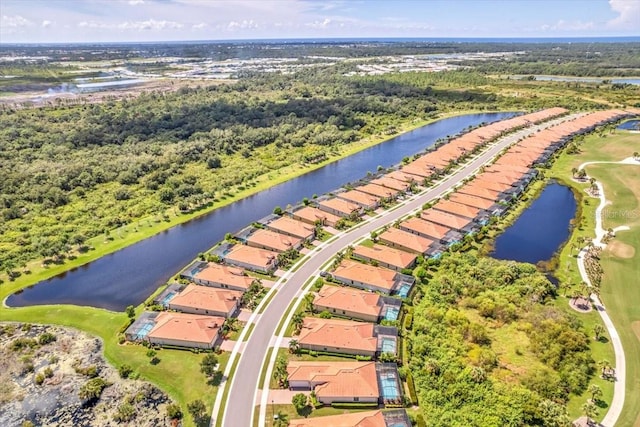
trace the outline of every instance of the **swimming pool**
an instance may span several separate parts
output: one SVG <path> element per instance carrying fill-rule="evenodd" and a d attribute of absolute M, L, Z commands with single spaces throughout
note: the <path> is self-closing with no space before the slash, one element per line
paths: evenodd
<path fill-rule="evenodd" d="M 393 321 L 398 319 L 399 311 L 399 307 L 391 306 L 392 307 L 388 307 L 384 316 L 384 319 L 387 320 Z"/>
<path fill-rule="evenodd" d="M 177 294 L 174 292 L 170 292 L 162 299 L 161 304 L 164 306 L 168 306 L 169 303 L 173 297 Z"/>
<path fill-rule="evenodd" d="M 394 353 L 395 355 L 396 349 L 396 340 L 392 338 L 387 338 L 383 337 L 382 339 L 381 348 L 381 352 L 384 353 Z"/>
<path fill-rule="evenodd" d="M 394 375 L 384 375 L 380 378 L 382 398 L 387 399 L 399 399 L 400 395 L 398 386 L 397 381 Z"/>
<path fill-rule="evenodd" d="M 398 288 L 397 293 L 397 295 L 403 298 L 406 298 L 408 295 L 412 285 L 408 283 L 404 283 Z"/>
<path fill-rule="evenodd" d="M 136 334 L 136 338 L 141 340 L 141 339 L 145 338 L 148 334 L 153 328 L 155 324 L 153 323 L 147 323 L 143 325 L 142 325 Z"/>

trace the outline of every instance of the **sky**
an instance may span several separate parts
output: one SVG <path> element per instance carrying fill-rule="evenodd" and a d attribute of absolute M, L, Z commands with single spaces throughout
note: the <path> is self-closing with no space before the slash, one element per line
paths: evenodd
<path fill-rule="evenodd" d="M 0 43 L 150 42 L 154 41 L 308 38 L 474 37 L 575 37 L 640 36 L 640 0 L 261 0 L 0 0 Z"/>

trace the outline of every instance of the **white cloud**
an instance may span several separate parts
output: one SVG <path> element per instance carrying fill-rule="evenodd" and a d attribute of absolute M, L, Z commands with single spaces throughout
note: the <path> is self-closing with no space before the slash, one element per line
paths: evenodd
<path fill-rule="evenodd" d="M 43 20 L 41 24 L 41 25 L 43 28 L 47 28 L 51 26 L 52 24 L 52 22 L 48 20 Z"/>
<path fill-rule="evenodd" d="M 242 29 L 256 29 L 260 27 L 259 24 L 252 20 L 243 20 L 241 21 L 232 21 L 228 23 L 227 28 L 227 29 L 231 30 Z"/>
<path fill-rule="evenodd" d="M 135 30 L 139 31 L 152 30 L 179 29 L 183 27 L 183 24 L 173 21 L 148 19 L 144 21 L 129 21 L 118 23 L 105 23 L 93 21 L 83 21 L 78 23 L 78 27 L 83 28 L 106 29 Z"/>
<path fill-rule="evenodd" d="M 196 29 L 197 30 L 202 29 L 208 26 L 207 25 L 207 24 L 202 22 L 201 23 L 195 24 L 192 25 L 192 29 Z"/>
<path fill-rule="evenodd" d="M 128 3 L 128 4 L 133 6 L 143 4 L 145 3 L 145 0 L 129 0 Z"/>
<path fill-rule="evenodd" d="M 305 24 L 306 26 L 317 29 L 323 29 L 328 27 L 332 22 L 332 20 L 328 18 L 323 19 L 325 20 L 319 21 L 319 20 L 309 23 Z"/>
<path fill-rule="evenodd" d="M 10 16 L 4 15 L 1 18 L 0 23 L 1 23 L 0 27 L 5 28 L 12 28 L 16 29 L 33 25 L 33 23 L 27 19 L 19 15 Z"/>
<path fill-rule="evenodd" d="M 609 27 L 617 29 L 627 29 L 636 30 L 640 29 L 640 1 L 636 0 L 609 0 L 609 5 L 614 12 L 618 13 L 618 16 L 607 23 Z"/>

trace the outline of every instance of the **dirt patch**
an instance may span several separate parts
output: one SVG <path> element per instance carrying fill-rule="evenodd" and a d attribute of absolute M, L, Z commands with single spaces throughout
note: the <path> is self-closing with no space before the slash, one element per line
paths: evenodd
<path fill-rule="evenodd" d="M 151 384 L 140 380 L 122 379 L 114 368 L 107 364 L 102 355 L 102 341 L 81 331 L 54 326 L 11 323 L 1 323 L 0 328 L 0 426 L 21 426 L 23 422 L 30 421 L 36 425 L 59 426 L 94 426 L 101 427 L 122 425 L 141 426 L 167 426 L 172 424 L 166 416 L 166 405 L 172 402 L 166 394 Z M 98 382 L 102 391 L 89 398 L 86 392 L 90 383 L 94 387 Z"/>
<path fill-rule="evenodd" d="M 627 259 L 632 258 L 635 254 L 635 248 L 632 246 L 622 242 L 618 241 L 613 241 L 607 245 L 606 249 L 613 255 L 619 258 Z"/>
<path fill-rule="evenodd" d="M 587 298 L 579 297 L 577 298 L 571 298 L 569 302 L 570 307 L 576 311 L 583 313 L 585 313 L 589 312 L 593 310 L 591 303 Z"/>

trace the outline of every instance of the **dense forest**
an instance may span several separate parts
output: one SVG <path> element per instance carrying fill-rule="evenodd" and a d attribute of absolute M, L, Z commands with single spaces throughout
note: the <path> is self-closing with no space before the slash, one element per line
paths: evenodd
<path fill-rule="evenodd" d="M 444 257 L 432 279 L 424 275 L 426 284 L 420 288 L 421 295 L 414 304 L 412 329 L 409 334 L 407 346 L 410 361 L 406 372 L 411 372 L 418 394 L 421 415 L 428 426 L 521 426 L 525 425 L 564 426 L 570 425 L 565 404 L 570 394 L 581 395 L 595 371 L 595 363 L 591 356 L 589 338 L 577 317 L 554 306 L 555 288 L 533 265 L 477 257 L 469 254 L 454 254 Z"/>

